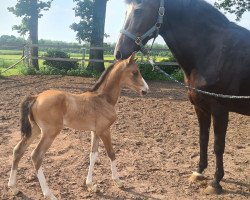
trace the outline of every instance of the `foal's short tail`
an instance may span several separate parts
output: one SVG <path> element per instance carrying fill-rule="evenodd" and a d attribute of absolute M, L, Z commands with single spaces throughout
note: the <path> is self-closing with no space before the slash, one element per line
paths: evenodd
<path fill-rule="evenodd" d="M 30 120 L 34 119 L 33 118 L 31 110 L 32 106 L 34 103 L 37 97 L 35 96 L 29 96 L 25 98 L 22 103 L 21 106 L 20 112 L 21 116 L 20 120 L 21 124 L 21 133 L 22 137 L 27 137 L 27 138 L 31 136 L 31 131 L 32 133 Z"/>

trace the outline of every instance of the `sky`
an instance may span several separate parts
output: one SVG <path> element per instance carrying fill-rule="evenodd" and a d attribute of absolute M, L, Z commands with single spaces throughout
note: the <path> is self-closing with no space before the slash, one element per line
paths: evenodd
<path fill-rule="evenodd" d="M 47 39 L 64 41 L 71 42 L 76 42 L 75 36 L 75 32 L 68 27 L 73 23 L 79 21 L 79 19 L 75 17 L 73 9 L 75 5 L 73 0 L 54 0 L 51 7 L 49 11 L 43 12 L 44 16 L 39 20 L 39 39 Z M 107 34 L 111 36 L 104 41 L 114 43 L 118 40 L 119 32 L 123 25 L 127 5 L 125 5 L 124 0 L 109 0 L 107 4 L 105 31 L 106 35 Z M 0 11 L 0 35 L 13 35 L 18 36 L 18 33 L 16 31 L 12 31 L 12 26 L 20 23 L 21 19 L 20 18 L 16 18 L 13 14 L 8 12 L 7 7 L 14 6 L 18 0 L 0 0 L 1 4 Z M 235 21 L 235 16 L 231 14 L 226 14 L 229 20 L 233 21 L 242 26 L 250 30 L 250 12 L 244 14 L 240 22 Z M 160 37 L 156 42 L 163 43 L 163 41 Z M 213 4 L 215 0 L 206 0 L 210 3 Z"/>

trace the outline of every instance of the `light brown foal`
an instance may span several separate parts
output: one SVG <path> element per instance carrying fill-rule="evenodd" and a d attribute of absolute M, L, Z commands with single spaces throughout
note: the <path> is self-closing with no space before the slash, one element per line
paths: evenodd
<path fill-rule="evenodd" d="M 32 159 L 43 194 L 46 198 L 53 199 L 57 199 L 50 190 L 47 183 L 41 166 L 44 155 L 64 126 L 70 127 L 79 130 L 87 130 L 91 131 L 91 144 L 90 163 L 86 183 L 90 190 L 96 191 L 96 186 L 92 182 L 92 175 L 95 162 L 97 158 L 98 152 L 99 138 L 103 141 L 107 153 L 111 161 L 112 179 L 117 183 L 119 187 L 122 187 L 122 183 L 119 178 L 117 171 L 115 159 L 115 153 L 112 146 L 111 139 L 110 126 L 115 122 L 116 118 L 115 103 L 116 105 L 122 87 L 127 87 L 141 94 L 146 94 L 148 90 L 148 86 L 142 77 L 135 61 L 135 52 L 131 57 L 126 60 L 117 62 L 108 68 L 90 91 L 80 94 L 73 94 L 55 90 L 49 90 L 41 93 L 35 96 L 30 96 L 25 99 L 21 107 L 21 130 L 22 136 L 21 140 L 16 146 L 13 151 L 13 162 L 8 185 L 16 195 L 19 191 L 16 187 L 16 179 L 18 164 L 26 149 L 37 136 L 41 134 L 41 139 L 31 155 Z"/>

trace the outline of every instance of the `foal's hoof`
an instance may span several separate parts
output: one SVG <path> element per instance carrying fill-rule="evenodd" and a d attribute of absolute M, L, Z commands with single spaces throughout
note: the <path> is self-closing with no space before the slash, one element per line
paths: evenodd
<path fill-rule="evenodd" d="M 203 180 L 206 178 L 201 174 L 197 172 L 192 172 L 194 173 L 190 176 L 189 181 L 191 183 Z"/>
<path fill-rule="evenodd" d="M 50 195 L 44 195 L 44 198 L 50 200 L 57 200 L 57 198 L 52 194 L 48 194 Z"/>
<path fill-rule="evenodd" d="M 12 194 L 13 195 L 15 196 L 19 194 L 21 192 L 15 187 L 9 187 Z"/>
<path fill-rule="evenodd" d="M 205 189 L 204 193 L 205 191 L 205 194 L 210 195 L 217 195 L 222 193 L 222 187 L 220 185 L 216 187 L 214 187 L 210 185 Z"/>
<path fill-rule="evenodd" d="M 94 186 L 91 182 L 91 184 L 87 184 L 88 191 L 91 192 L 96 193 L 97 191 L 97 185 L 95 184 Z"/>
<path fill-rule="evenodd" d="M 119 188 L 124 188 L 124 183 L 119 179 L 113 179 L 113 180 Z"/>

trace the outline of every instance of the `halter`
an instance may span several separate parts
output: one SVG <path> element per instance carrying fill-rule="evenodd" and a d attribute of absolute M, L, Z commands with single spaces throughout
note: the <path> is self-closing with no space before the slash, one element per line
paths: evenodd
<path fill-rule="evenodd" d="M 148 52 L 144 45 L 143 44 L 143 40 L 151 36 L 155 33 L 156 33 L 156 35 L 153 41 L 152 46 L 153 46 L 155 39 L 158 37 L 160 28 L 163 23 L 163 19 L 165 14 L 164 0 L 161 0 L 160 2 L 160 6 L 158 12 L 158 19 L 155 25 L 145 33 L 141 36 L 137 36 L 131 33 L 124 29 L 123 28 L 120 32 L 126 36 L 131 39 L 139 46 L 141 51 L 143 54 L 147 54 Z"/>

